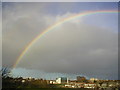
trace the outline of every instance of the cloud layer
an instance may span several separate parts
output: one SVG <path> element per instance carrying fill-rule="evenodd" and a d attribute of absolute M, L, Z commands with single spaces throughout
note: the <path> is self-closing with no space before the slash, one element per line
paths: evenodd
<path fill-rule="evenodd" d="M 95 24 L 96 25 L 85 24 L 90 21 L 85 21 L 85 17 L 79 19 L 70 21 L 61 25 L 57 27 L 53 30 L 51 32 L 47 33 L 34 44 L 24 56 L 20 62 L 17 67 L 20 68 L 41 70 L 46 72 L 53 73 L 58 73 L 79 74 L 84 74 L 88 76 L 93 76 L 95 75 L 100 77 L 104 77 L 117 78 L 117 71 L 118 65 L 117 67 L 118 59 L 118 37 L 117 33 L 105 28 L 100 28 L 102 27 Z M 70 12 L 66 12 L 62 14 L 56 14 L 52 12 L 54 14 L 49 14 L 47 10 L 49 6 L 49 3 L 22 3 L 20 4 L 5 4 L 3 8 L 3 66 L 12 66 L 26 45 L 32 40 L 40 33 L 44 31 L 48 26 L 50 26 L 61 19 L 77 13 Z M 94 19 L 94 16 L 87 16 L 89 17 Z M 100 23 L 98 20 L 96 23 L 99 22 L 100 25 Z M 68 9 L 70 8 L 72 7 L 68 7 Z"/>

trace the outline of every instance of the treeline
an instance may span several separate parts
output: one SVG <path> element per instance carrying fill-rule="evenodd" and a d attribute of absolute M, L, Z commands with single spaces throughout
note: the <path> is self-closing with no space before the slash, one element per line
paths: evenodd
<path fill-rule="evenodd" d="M 11 90 L 11 88 L 15 88 L 12 90 L 16 89 L 25 88 L 50 88 L 52 87 L 48 84 L 47 80 L 39 79 L 32 78 L 28 78 L 24 79 L 23 77 L 15 77 L 17 78 L 13 77 L 12 77 L 11 73 L 10 75 L 11 71 L 9 68 L 2 68 L 0 71 L 0 78 L 2 78 L 2 89 L 5 90 L 9 90 L 10 89 Z"/>
<path fill-rule="evenodd" d="M 11 88 L 15 88 L 13 89 L 17 88 L 15 89 L 20 88 L 50 88 L 50 87 L 46 80 L 40 79 L 35 80 L 34 78 L 31 79 L 27 78 L 29 79 L 24 79 L 21 77 L 17 78 L 9 77 L 5 77 L 3 78 L 2 79 L 2 88 L 4 89 Z"/>

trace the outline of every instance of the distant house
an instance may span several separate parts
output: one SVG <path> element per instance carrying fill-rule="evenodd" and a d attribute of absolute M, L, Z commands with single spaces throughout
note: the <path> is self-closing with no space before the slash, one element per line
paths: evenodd
<path fill-rule="evenodd" d="M 92 83 L 86 83 L 88 84 L 84 84 L 84 88 L 95 88 L 96 86 L 96 84 Z"/>
<path fill-rule="evenodd" d="M 54 80 L 50 80 L 49 83 L 52 84 L 56 84 L 56 81 Z"/>
<path fill-rule="evenodd" d="M 106 88 L 108 84 L 105 82 L 103 83 L 102 83 L 101 87 L 104 88 Z"/>
<path fill-rule="evenodd" d="M 118 84 L 115 82 L 108 82 L 108 86 L 110 87 L 114 87 Z"/>
<path fill-rule="evenodd" d="M 92 82 L 97 81 L 99 80 L 96 78 L 90 78 L 91 83 Z"/>

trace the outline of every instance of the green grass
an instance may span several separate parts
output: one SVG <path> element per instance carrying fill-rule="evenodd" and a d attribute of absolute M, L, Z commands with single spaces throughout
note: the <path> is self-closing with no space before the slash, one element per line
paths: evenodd
<path fill-rule="evenodd" d="M 5 88 L 1 90 L 94 90 L 92 89 L 87 89 L 75 88 L 24 88 L 16 89 L 12 88 L 12 89 Z"/>

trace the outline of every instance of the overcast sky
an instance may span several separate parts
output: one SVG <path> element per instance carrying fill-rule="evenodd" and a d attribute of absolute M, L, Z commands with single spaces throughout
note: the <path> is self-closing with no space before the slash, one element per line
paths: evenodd
<path fill-rule="evenodd" d="M 67 22 L 56 28 L 52 31 L 46 34 L 35 43 L 24 56 L 19 63 L 12 73 L 16 76 L 21 76 L 28 77 L 26 76 L 39 77 L 43 78 L 52 79 L 61 76 L 66 76 L 70 78 L 75 78 L 76 75 L 84 75 L 88 77 L 95 77 L 105 79 L 117 79 L 118 63 L 118 30 L 118 21 L 117 13 L 102 13 L 100 14 L 96 14 L 87 16 L 73 20 Z M 3 34 L 2 32 L 3 38 L 3 53 L 2 51 L 3 57 L 3 67 L 12 67 L 15 62 L 21 53 L 28 43 L 34 39 L 38 34 L 42 32 L 48 27 L 52 25 L 57 22 L 63 18 L 66 18 L 72 15 L 77 14 L 84 11 L 107 10 L 117 10 L 118 8 L 117 3 L 79 3 L 35 3 L 3 3 Z"/>

